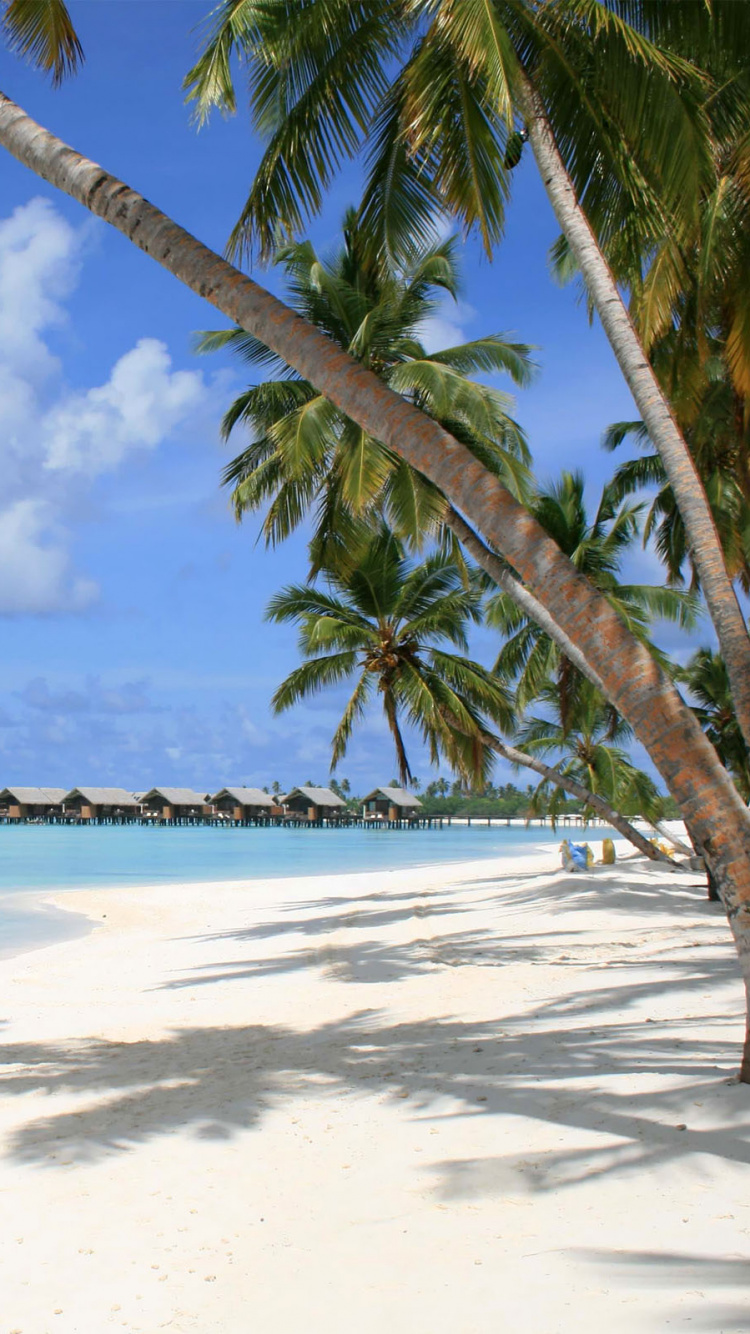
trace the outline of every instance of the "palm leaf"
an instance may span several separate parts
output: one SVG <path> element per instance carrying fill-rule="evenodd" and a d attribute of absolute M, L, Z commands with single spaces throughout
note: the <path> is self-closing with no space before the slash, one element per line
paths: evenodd
<path fill-rule="evenodd" d="M 265 257 L 272 253 L 281 224 L 290 233 L 299 232 L 305 218 L 319 210 L 325 192 L 343 161 L 357 153 L 374 112 L 388 89 L 387 66 L 399 46 L 402 28 L 389 0 L 311 0 L 302 10 L 288 1 L 266 5 L 255 35 L 244 43 L 244 54 L 250 65 L 255 125 L 269 141 L 247 200 L 229 241 L 230 253 L 238 259 L 248 251 L 255 236 Z"/>
<path fill-rule="evenodd" d="M 250 365 L 267 367 L 277 374 L 286 378 L 298 378 L 297 373 L 260 340 L 238 326 L 232 329 L 199 332 L 194 338 L 194 351 L 199 354 L 205 354 L 227 349 L 235 353 L 245 362 Z"/>
<path fill-rule="evenodd" d="M 528 344 L 509 342 L 504 334 L 490 335 L 430 354 L 431 361 L 449 366 L 453 370 L 465 375 L 480 373 L 507 373 L 517 385 L 524 387 L 530 385 L 537 368 L 530 356 L 532 349 Z"/>
<path fill-rule="evenodd" d="M 433 186 L 420 155 L 409 142 L 405 106 L 406 90 L 404 78 L 400 76 L 394 82 L 373 119 L 367 161 L 367 178 L 359 215 L 364 235 L 369 238 L 374 254 L 389 268 L 398 269 L 432 241 L 442 211 L 440 198 Z"/>
<path fill-rule="evenodd" d="M 83 60 L 83 51 L 64 0 L 6 0 L 3 24 L 10 49 L 29 60 L 34 67 L 52 75 L 53 86 L 58 86 L 66 76 L 76 73 Z"/>
<path fill-rule="evenodd" d="M 498 110 L 488 102 L 486 82 L 442 36 L 437 21 L 426 35 L 420 49 L 404 73 L 404 114 L 408 129 L 410 146 L 422 155 L 428 180 L 468 230 L 477 229 L 488 254 L 502 235 L 508 187 L 505 159 L 508 125 Z"/>
<path fill-rule="evenodd" d="M 351 696 L 332 739 L 332 749 L 331 770 L 335 769 L 340 761 L 344 756 L 355 724 L 360 721 L 364 715 L 371 694 L 373 679 L 371 674 L 364 672 L 359 679 Z"/>
<path fill-rule="evenodd" d="M 357 655 L 353 652 L 342 652 L 324 657 L 320 657 L 308 660 L 292 671 L 279 686 L 273 695 L 271 703 L 275 713 L 280 713 L 327 687 L 345 680 L 355 669 L 357 662 Z"/>

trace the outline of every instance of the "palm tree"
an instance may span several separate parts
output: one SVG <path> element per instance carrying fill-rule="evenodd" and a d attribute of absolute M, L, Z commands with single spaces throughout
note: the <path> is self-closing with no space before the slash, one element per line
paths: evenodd
<path fill-rule="evenodd" d="M 279 713 L 327 687 L 354 680 L 354 687 L 332 741 L 332 770 L 344 756 L 355 724 L 361 719 L 377 690 L 395 747 L 400 782 L 405 785 L 415 782 L 407 754 L 403 730 L 404 720 L 421 733 L 435 765 L 443 757 L 473 787 L 485 782 L 494 757 L 487 719 L 511 727 L 512 713 L 505 688 L 489 671 L 447 647 L 467 650 L 466 627 L 481 618 L 481 591 L 471 578 L 468 588 L 455 564 L 443 553 L 433 554 L 419 564 L 410 564 L 397 537 L 383 527 L 370 540 L 355 567 L 328 572 L 328 592 L 308 584 L 285 587 L 268 605 L 267 620 L 298 623 L 304 663 L 292 671 L 273 695 L 273 707 Z"/>
<path fill-rule="evenodd" d="M 723 763 L 734 779 L 743 801 L 750 802 L 750 753 L 739 728 L 733 706 L 726 667 L 720 655 L 711 649 L 701 648 L 693 655 L 680 676 L 696 703 L 695 708 L 696 715 Z"/>
<path fill-rule="evenodd" d="M 642 506 L 621 504 L 609 486 L 605 488 L 592 521 L 585 507 L 583 474 L 564 472 L 558 482 L 539 490 L 530 507 L 536 518 L 581 573 L 602 592 L 635 636 L 668 668 L 668 660 L 648 639 L 651 620 L 657 616 L 692 629 L 700 607 L 696 596 L 660 586 L 623 583 L 620 578 L 623 559 L 638 537 Z M 534 621 L 523 615 L 507 595 L 499 592 L 487 601 L 486 622 L 507 636 L 494 668 L 504 680 L 515 683 L 516 701 L 522 712 L 554 678 L 563 725 L 568 711 L 584 684 L 580 673 L 555 643 Z"/>
<path fill-rule="evenodd" d="M 715 381 L 715 358 L 721 355 L 737 405 L 746 416 L 750 398 L 750 198 L 750 123 L 744 47 L 734 41 L 740 34 L 722 26 L 747 21 L 734 4 L 719 3 L 713 12 L 718 39 L 703 45 L 681 13 L 675 24 L 675 11 L 686 7 L 673 5 L 670 44 L 681 56 L 709 64 L 712 88 L 701 104 L 709 150 L 701 180 L 699 203 L 686 230 L 676 231 L 668 225 L 633 239 L 642 220 L 634 210 L 625 229 L 609 234 L 605 254 L 620 283 L 631 293 L 631 312 L 659 377 L 683 426 L 690 421 L 697 397 Z M 648 251 L 651 260 L 644 269 L 641 257 Z M 670 19 L 662 6 L 661 20 Z"/>
<path fill-rule="evenodd" d="M 495 724 L 508 731 L 514 724 L 506 686 L 477 663 L 446 650 L 444 643 L 466 649 L 466 625 L 481 618 L 481 589 L 477 578 L 467 577 L 443 551 L 416 565 L 407 562 L 401 542 L 384 526 L 362 548 L 358 562 L 328 570 L 329 592 L 307 585 L 287 587 L 269 603 L 268 620 L 300 624 L 300 648 L 306 660 L 285 679 L 272 699 L 278 713 L 325 688 L 355 678 L 355 684 L 332 742 L 332 770 L 344 756 L 355 723 L 361 720 L 377 686 L 395 746 L 401 784 L 420 787 L 409 765 L 403 733 L 403 718 L 420 731 L 435 765 L 443 756 L 459 776 L 453 787 L 484 790 L 496 754 L 539 773 L 545 782 L 561 787 L 611 823 L 642 852 L 653 859 L 665 860 L 604 796 L 582 784 L 574 773 L 564 773 L 510 746 L 491 730 Z"/>
<path fill-rule="evenodd" d="M 691 386 L 685 435 L 702 476 L 730 575 L 748 593 L 750 586 L 750 415 L 734 390 L 726 361 L 718 347 L 703 371 L 704 384 Z M 691 587 L 700 588 L 700 573 L 687 540 L 685 526 L 658 454 L 650 450 L 618 466 L 612 482 L 612 494 L 619 498 L 656 487 L 644 528 L 644 544 L 653 536 L 657 553 L 667 569 L 668 581 L 675 586 L 683 582 L 689 569 Z M 614 449 L 630 437 L 645 451 L 651 443 L 641 421 L 615 422 L 604 435 L 605 448 Z"/>
<path fill-rule="evenodd" d="M 211 301 L 227 319 L 254 335 L 325 394 L 339 409 L 434 483 L 456 509 L 471 518 L 482 536 L 506 560 L 553 621 L 590 663 L 608 698 L 629 721 L 667 783 L 716 877 L 736 942 L 746 988 L 750 991 L 750 819 L 730 779 L 677 690 L 603 597 L 578 572 L 530 514 L 460 442 L 266 291 L 202 244 L 136 192 L 38 125 L 8 98 L 0 95 L 0 144 L 40 176 L 108 222 L 193 291 Z M 750 1083 L 750 1028 L 740 1078 Z"/>
<path fill-rule="evenodd" d="M 386 449 L 378 438 L 347 419 L 258 340 L 239 328 L 204 335 L 197 345 L 202 352 L 231 347 L 251 366 L 269 367 L 281 378 L 247 389 L 231 406 L 222 422 L 225 439 L 241 423 L 253 431 L 254 441 L 225 470 L 224 481 L 232 485 L 236 517 L 270 502 L 262 530 L 269 544 L 284 539 L 315 504 L 318 529 L 311 544 L 311 570 L 333 559 L 334 548 L 351 560 L 355 553 L 356 519 L 379 499 L 392 527 L 416 542 L 435 525 L 449 531 L 464 548 L 526 616 L 536 622 L 580 672 L 601 690 L 604 686 L 583 653 L 498 554 L 490 548 L 425 475 Z M 521 428 L 507 415 L 508 398 L 468 379 L 469 372 L 506 372 L 518 384 L 526 384 L 534 369 L 526 346 L 493 334 L 435 354 L 427 354 L 420 338 L 441 292 L 456 298 L 460 280 L 453 241 L 417 247 L 399 272 L 372 263 L 360 225 L 350 209 L 344 222 L 342 250 L 324 265 L 308 242 L 279 248 L 273 259 L 286 270 L 289 301 L 305 318 L 452 432 L 519 498 L 526 493 L 528 452 Z"/>
<path fill-rule="evenodd" d="M 521 499 L 529 493 L 528 451 L 522 430 L 509 414 L 509 396 L 469 378 L 471 373 L 506 373 L 518 384 L 527 384 L 534 368 L 527 345 L 493 334 L 439 351 L 427 352 L 423 341 L 429 320 L 445 295 L 456 299 L 461 285 L 454 237 L 418 250 L 399 273 L 372 264 L 354 210 L 349 209 L 343 225 L 343 244 L 328 260 L 321 260 L 310 242 L 279 247 L 273 261 L 283 269 L 290 301 L 295 310 L 414 404 L 440 422 Z M 310 548 L 313 572 L 340 556 L 352 561 L 361 518 L 382 513 L 393 530 L 412 543 L 456 523 L 456 516 L 435 486 L 338 409 L 258 340 L 239 328 L 202 335 L 199 350 L 234 349 L 248 366 L 269 369 L 275 378 L 249 387 L 230 406 L 221 425 L 225 440 L 239 424 L 250 430 L 251 442 L 225 469 L 224 481 L 233 487 L 232 500 L 237 518 L 267 505 L 262 530 L 269 545 L 282 541 L 314 510 L 316 528 Z"/>
<path fill-rule="evenodd" d="M 642 816 L 655 825 L 664 815 L 664 801 L 652 780 L 633 764 L 623 746 L 632 739 L 632 729 L 588 682 L 581 682 L 574 698 L 563 702 L 556 685 L 551 684 L 538 692 L 537 698 L 545 710 L 544 714 L 527 718 L 519 727 L 516 744 L 519 750 L 532 756 L 560 755 L 554 768 L 606 800 L 626 817 Z M 546 799 L 546 810 L 554 817 L 562 808 L 562 789 L 555 785 L 549 797 L 550 782 L 543 779 L 537 789 L 534 800 L 538 808 L 543 795 Z"/>
<path fill-rule="evenodd" d="M 696 69 L 658 40 L 674 41 L 674 19 L 663 24 L 657 7 L 606 0 L 537 5 L 528 0 L 300 0 L 221 0 L 204 51 L 184 82 L 202 120 L 213 107 L 236 110 L 230 58 L 237 51 L 248 71 L 255 128 L 268 145 L 231 243 L 237 254 L 256 236 L 268 255 L 280 222 L 293 232 L 321 205 L 323 193 L 342 160 L 370 144 L 370 174 L 362 214 L 381 251 L 400 259 L 415 239 L 427 236 L 438 205 L 480 232 L 488 253 L 499 239 L 520 135 L 527 136 L 560 227 L 666 472 L 682 517 L 728 669 L 740 724 L 750 744 L 750 638 L 726 568 L 704 487 L 665 395 L 647 357 L 589 219 L 603 245 L 637 215 L 636 239 L 670 232 L 678 243 L 693 232 L 702 181 L 710 168 L 710 138 L 705 120 L 694 111 L 700 87 Z M 750 39 L 747 15 L 717 26 L 711 5 L 702 20 L 686 14 L 693 47 L 707 53 L 712 43 Z"/>

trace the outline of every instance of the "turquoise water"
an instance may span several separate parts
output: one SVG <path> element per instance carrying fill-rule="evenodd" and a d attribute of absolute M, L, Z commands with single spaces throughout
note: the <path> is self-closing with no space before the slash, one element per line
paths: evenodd
<path fill-rule="evenodd" d="M 194 827 L 0 825 L 0 955 L 50 942 L 72 932 L 71 916 L 39 911 L 32 892 L 82 888 L 362 872 L 516 854 L 542 843 L 558 844 L 563 834 L 548 829 L 481 825 L 445 827 L 441 830 L 399 830 L 248 828 Z M 609 829 L 596 829 L 596 839 L 609 835 Z M 585 839 L 585 831 L 577 830 L 573 837 Z"/>
<path fill-rule="evenodd" d="M 0 894 L 19 890 L 210 881 L 355 872 L 515 854 L 543 842 L 559 843 L 562 835 L 548 829 L 481 825 L 445 827 L 441 830 L 397 830 L 186 827 L 21 825 L 0 827 Z M 598 839 L 610 831 L 596 829 Z"/>

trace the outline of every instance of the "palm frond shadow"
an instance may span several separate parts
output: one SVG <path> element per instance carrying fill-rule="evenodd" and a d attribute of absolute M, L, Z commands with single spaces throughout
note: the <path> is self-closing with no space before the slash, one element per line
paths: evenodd
<path fill-rule="evenodd" d="M 750 1275 L 750 1262 L 746 1256 L 723 1256 L 667 1251 L 662 1252 L 650 1251 L 615 1252 L 604 1249 L 577 1249 L 571 1253 L 606 1271 L 607 1277 L 621 1279 L 625 1269 L 639 1288 L 672 1286 L 681 1293 L 698 1289 L 705 1293 L 712 1289 L 735 1289 L 746 1292 Z M 693 1307 L 689 1319 L 694 1328 L 718 1331 L 750 1329 L 747 1303 L 732 1305 L 715 1297 L 704 1311 L 698 1306 Z"/>
<path fill-rule="evenodd" d="M 611 868 L 598 866 L 593 874 L 575 873 L 562 884 L 559 874 L 529 876 L 525 882 L 516 877 L 519 888 L 513 893 L 513 907 L 559 914 L 587 907 L 625 912 L 629 914 L 653 911 L 662 913 L 668 903 L 670 915 L 690 919 L 694 924 L 696 916 L 709 920 L 723 921 L 724 915 L 721 905 L 708 902 L 705 877 L 680 870 L 670 873 L 668 883 L 654 877 L 647 868 L 645 859 L 637 858 L 628 868 L 628 885 L 622 883 L 622 864 Z M 580 832 L 580 841 L 585 841 L 585 831 Z M 491 885 L 492 881 L 485 881 L 483 885 Z"/>
<path fill-rule="evenodd" d="M 134 1149 L 139 1143 L 178 1131 L 201 1137 L 228 1138 L 261 1122 L 267 1111 L 310 1091 L 339 1100 L 370 1093 L 386 1101 L 398 1098 L 413 1116 L 520 1116 L 615 1137 L 616 1143 L 592 1152 L 569 1149 L 543 1154 L 534 1169 L 499 1159 L 431 1164 L 443 1182 L 439 1190 L 456 1193 L 497 1179 L 497 1171 L 521 1173 L 527 1191 L 557 1190 L 585 1179 L 705 1154 L 750 1164 L 750 1122 L 744 1089 L 721 1080 L 716 1070 L 730 1074 L 738 1059 L 735 1045 L 711 1035 L 715 1017 L 704 1014 L 692 1021 L 689 1041 L 674 1040 L 669 1024 L 622 1018 L 629 999 L 627 981 L 611 1021 L 591 1026 L 549 1023 L 548 1007 L 495 1022 L 469 1023 L 448 1019 L 394 1025 L 368 1009 L 306 1031 L 271 1025 L 184 1028 L 159 1041 L 5 1044 L 0 1091 L 8 1098 L 31 1090 L 80 1095 L 80 1106 L 25 1124 L 8 1143 L 7 1152 L 17 1160 L 54 1167 L 57 1162 L 88 1161 Z M 721 1129 L 679 1129 L 683 1106 L 697 1097 L 720 1100 Z M 665 1079 L 677 1076 L 680 1084 L 638 1092 L 638 1084 L 616 1092 L 617 1080 L 591 1087 L 591 1077 L 624 1076 L 656 1069 Z M 706 986 L 688 963 L 662 981 L 658 992 Z"/>
<path fill-rule="evenodd" d="M 547 884 L 530 880 L 511 895 L 515 934 L 503 934 L 503 899 L 493 878 L 451 892 L 415 895 L 332 896 L 280 907 L 274 920 L 201 938 L 211 961 L 186 974 L 162 979 L 162 988 L 227 984 L 314 969 L 352 985 L 407 979 L 432 971 L 537 965 L 544 970 L 544 996 L 534 1003 L 522 1001 L 497 1019 L 471 1022 L 447 1016 L 401 1024 L 370 1007 L 307 1029 L 269 1024 L 180 1028 L 158 1040 L 0 1044 L 0 1093 L 9 1099 L 32 1090 L 65 1095 L 66 1108 L 20 1126 L 5 1150 L 14 1159 L 53 1168 L 60 1162 L 95 1160 L 174 1132 L 225 1139 L 261 1123 L 268 1111 L 309 1093 L 338 1100 L 369 1095 L 419 1117 L 513 1116 L 607 1136 L 612 1142 L 582 1151 L 578 1144 L 538 1155 L 534 1163 L 498 1158 L 428 1164 L 439 1194 L 497 1189 L 508 1176 L 526 1192 L 570 1188 L 580 1181 L 706 1154 L 750 1164 L 750 1115 L 744 1087 L 727 1082 L 737 1064 L 741 1006 L 737 970 L 729 942 L 704 931 L 695 914 L 699 892 L 683 877 L 659 896 L 675 906 L 676 918 L 665 935 L 642 914 L 625 940 L 605 940 L 587 917 L 541 932 L 539 907 L 553 894 L 608 900 L 613 888 L 603 874 Z M 477 900 L 498 911 L 491 928 L 462 929 L 462 918 Z M 695 1099 L 712 1109 L 711 1128 L 682 1125 Z M 517 934 L 519 898 L 534 913 L 528 936 Z M 736 1007 L 738 1042 L 726 1041 L 724 1024 Z M 265 942 L 277 935 L 292 948 L 270 952 Z M 693 917 L 683 923 L 681 906 L 685 895 Z M 226 959 L 227 941 L 237 945 L 236 957 Z M 636 867 L 634 893 L 642 892 Z M 662 1016 L 687 1015 L 677 1023 Z"/>

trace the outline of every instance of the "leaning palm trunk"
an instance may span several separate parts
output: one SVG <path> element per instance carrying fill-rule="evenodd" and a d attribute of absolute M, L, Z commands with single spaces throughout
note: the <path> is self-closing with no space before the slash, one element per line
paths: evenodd
<path fill-rule="evenodd" d="M 555 643 L 576 668 L 600 691 L 606 694 L 604 685 L 578 646 L 563 631 L 539 600 L 518 580 L 511 574 L 504 563 L 478 536 L 453 506 L 448 505 L 444 521 L 475 561 L 527 616 L 537 624 Z"/>
<path fill-rule="evenodd" d="M 567 657 L 598 690 L 603 691 L 603 684 L 579 649 L 561 629 L 538 600 L 510 572 L 504 563 L 477 535 L 453 506 L 448 505 L 444 521 L 475 561 L 527 616 L 549 635 Z M 621 832 L 650 857 L 657 859 L 661 857 L 650 842 L 644 847 L 645 839 L 625 820 Z M 693 850 L 658 823 L 649 822 L 656 833 L 684 855 L 691 857 Z M 548 769 L 549 780 L 579 797 L 584 789 L 572 790 L 579 785 L 562 782 L 557 769 Z M 542 774 L 544 767 L 531 762 L 516 751 L 518 758 L 513 763 L 524 764 Z M 587 792 L 584 799 L 603 814 L 600 799 Z M 606 819 L 617 828 L 615 821 L 620 818 L 612 807 L 607 807 Z"/>
<path fill-rule="evenodd" d="M 693 850 L 675 835 L 669 831 L 661 821 L 649 822 L 656 834 L 674 847 L 676 851 L 689 858 L 693 858 Z"/>
<path fill-rule="evenodd" d="M 521 80 L 520 99 L 530 141 L 544 185 L 558 221 L 574 255 L 592 301 L 652 441 L 661 458 L 683 522 L 690 551 L 727 666 L 736 714 L 746 742 L 750 745 L 750 637 L 725 564 L 721 544 L 701 478 L 642 345 L 614 279 L 581 206 L 559 150 L 542 101 L 529 81 Z"/>
<path fill-rule="evenodd" d="M 644 744 L 710 860 L 733 931 L 750 1004 L 750 817 L 697 721 L 645 648 L 637 642 L 607 602 L 578 572 L 527 510 L 458 441 L 272 295 L 215 254 L 134 191 L 63 144 L 0 93 L 0 143 L 27 166 L 111 224 L 185 284 L 267 345 L 365 430 L 433 481 L 456 508 L 469 515 L 489 544 L 500 552 L 569 638 L 579 645 L 610 698 Z M 741 1077 L 750 1083 L 750 1032 L 748 1028 Z"/>
<path fill-rule="evenodd" d="M 529 617 L 556 642 L 559 648 L 588 680 L 599 690 L 603 690 L 602 683 L 576 645 L 567 637 L 539 601 L 513 576 L 499 557 L 487 547 L 457 511 L 449 504 L 444 521 L 475 561 L 516 604 Z M 661 853 L 627 821 L 602 799 L 561 774 L 558 770 L 547 766 L 514 749 L 513 763 L 529 767 L 561 788 L 582 799 L 651 859 L 672 861 Z M 692 850 L 658 823 L 651 826 L 656 833 L 684 855 L 692 856 Z M 510 759 L 510 747 L 504 746 L 503 755 Z"/>
<path fill-rule="evenodd" d="M 542 777 L 583 802 L 605 820 L 642 853 L 650 859 L 674 866 L 672 859 L 660 850 L 614 809 L 605 799 L 589 790 L 559 770 L 497 739 L 493 739 L 492 744 L 494 749 L 512 764 L 529 768 Z"/>

